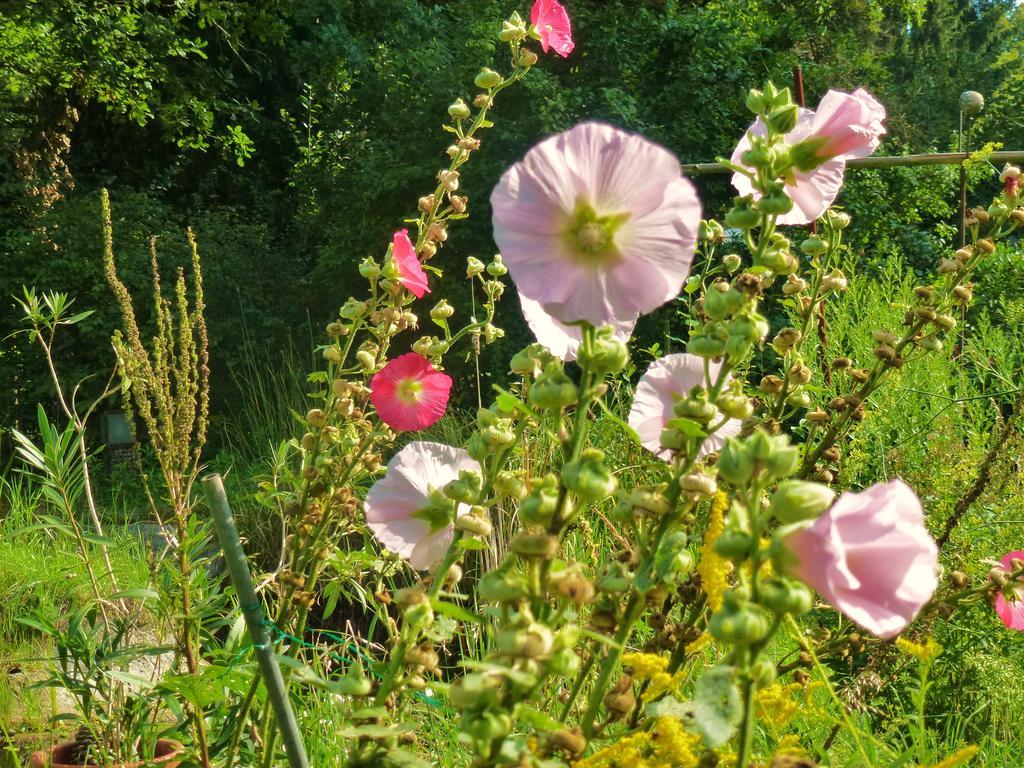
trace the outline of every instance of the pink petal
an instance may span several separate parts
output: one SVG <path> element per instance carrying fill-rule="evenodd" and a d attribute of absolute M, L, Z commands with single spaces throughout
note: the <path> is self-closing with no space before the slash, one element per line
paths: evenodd
<path fill-rule="evenodd" d="M 419 569 L 426 569 L 444 554 L 451 535 L 451 528 L 431 534 L 426 522 L 411 516 L 428 504 L 430 492 L 457 478 L 462 470 L 479 471 L 480 467 L 464 450 L 433 442 L 417 441 L 406 446 L 392 458 L 383 477 L 376 482 L 367 494 L 364 504 L 367 526 L 384 547 L 410 560 L 410 564 Z"/>
<path fill-rule="evenodd" d="M 545 53 L 552 49 L 563 58 L 568 56 L 574 48 L 574 43 L 572 39 L 570 19 L 564 7 L 556 0 L 537 0 L 531 10 L 531 22 L 539 34 L 542 48 Z"/>
<path fill-rule="evenodd" d="M 446 374 L 435 369 L 425 357 L 416 353 L 407 353 L 391 360 L 386 366 L 371 379 L 371 401 L 382 421 L 393 429 L 403 431 L 419 431 L 436 423 L 445 413 L 453 380 Z M 420 387 L 414 401 L 408 403 L 402 396 L 402 387 L 410 381 Z"/>
<path fill-rule="evenodd" d="M 394 233 L 392 255 L 399 274 L 399 282 L 418 298 L 422 298 L 424 294 L 430 292 L 427 276 L 416 254 L 415 249 L 409 237 L 407 228 Z"/>
<path fill-rule="evenodd" d="M 1016 600 L 1008 600 L 1003 594 L 999 593 L 995 596 L 994 606 L 997 614 L 1007 628 L 1024 632 L 1024 584 L 1015 589 Z M 1013 551 L 1005 555 L 1001 560 L 1002 567 L 1009 573 L 1013 571 L 1012 561 L 1015 559 L 1024 560 L 1024 551 Z"/>
<path fill-rule="evenodd" d="M 580 327 L 563 324 L 547 313 L 539 303 L 519 294 L 520 302 L 524 318 L 538 341 L 555 356 L 567 361 L 574 360 L 579 346 L 582 340 L 582 331 Z M 630 339 L 635 323 L 635 319 L 631 321 L 617 321 L 614 325 L 616 338 L 624 342 Z"/>
<path fill-rule="evenodd" d="M 797 560 L 790 568 L 793 574 L 814 588 L 838 610 L 869 631 L 885 639 L 899 634 L 930 599 L 937 585 L 937 548 L 924 525 L 923 510 L 914 492 L 900 480 L 875 485 L 863 492 L 843 494 L 829 510 L 808 526 L 788 536 L 785 543 Z"/>
<path fill-rule="evenodd" d="M 662 448 L 660 442 L 661 434 L 669 420 L 674 417 L 673 410 L 676 401 L 687 394 L 694 386 L 705 386 L 704 359 L 685 353 L 668 355 L 655 361 L 641 378 L 637 385 L 627 423 L 639 434 L 642 445 L 663 460 L 671 460 L 671 452 Z M 740 434 L 741 422 L 729 418 L 722 427 L 704 441 L 700 453 L 701 457 L 720 450 L 726 438 Z M 716 377 L 721 367 L 719 363 L 712 362 L 709 367 L 712 377 Z"/>
<path fill-rule="evenodd" d="M 627 324 L 677 295 L 691 267 L 701 212 L 694 185 L 682 177 L 678 161 L 667 150 L 642 138 L 601 123 L 584 123 L 541 142 L 505 173 L 491 195 L 495 239 L 521 295 L 539 304 L 545 312 L 564 325 L 584 320 L 596 326 Z M 612 235 L 617 253 L 603 262 L 578 252 L 569 228 L 579 206 L 591 207 L 599 217 L 620 216 L 625 220 Z"/>

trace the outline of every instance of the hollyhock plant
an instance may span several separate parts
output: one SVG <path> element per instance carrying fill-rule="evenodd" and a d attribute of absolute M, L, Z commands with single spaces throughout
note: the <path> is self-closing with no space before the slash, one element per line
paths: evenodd
<path fill-rule="evenodd" d="M 416 254 L 414 246 L 409 237 L 407 228 L 394 233 L 392 254 L 399 276 L 397 280 L 417 298 L 422 298 L 425 293 L 430 293 L 427 276 Z"/>
<path fill-rule="evenodd" d="M 381 420 L 388 426 L 399 431 L 419 431 L 436 423 L 445 413 L 452 384 L 451 377 L 433 367 L 428 359 L 418 353 L 410 352 L 393 359 L 370 380 L 371 400 Z"/>
<path fill-rule="evenodd" d="M 531 22 L 540 41 L 542 49 L 546 54 L 550 49 L 563 58 L 568 57 L 575 47 L 572 37 L 570 20 L 566 9 L 556 0 L 537 0 L 531 10 Z"/>
<path fill-rule="evenodd" d="M 443 557 L 452 538 L 452 525 L 431 533 L 430 524 L 414 515 L 430 504 L 432 492 L 457 479 L 463 470 L 479 471 L 479 464 L 464 450 L 433 442 L 417 441 L 406 446 L 391 459 L 383 477 L 372 486 L 365 499 L 364 508 L 368 527 L 385 548 L 407 559 L 411 566 L 419 570 L 426 570 Z"/>
<path fill-rule="evenodd" d="M 994 605 L 997 614 L 1007 628 L 1024 632 L 1024 583 L 1018 581 L 1010 599 L 1002 592 L 996 594 Z M 1013 560 L 1024 561 L 1024 551 L 1016 551 L 1006 554 L 1000 562 L 1007 573 L 1013 572 Z"/>
<path fill-rule="evenodd" d="M 832 205 L 840 190 L 847 160 L 873 154 L 886 131 L 884 121 L 886 116 L 884 107 L 863 88 L 851 94 L 830 90 L 821 101 L 816 111 L 800 108 L 795 128 L 785 136 L 785 143 L 789 145 L 794 166 L 788 173 L 785 188 L 794 205 L 790 212 L 779 217 L 778 223 L 786 225 L 807 224 L 821 216 Z M 735 164 L 742 165 L 743 154 L 751 148 L 751 136 L 764 136 L 767 129 L 759 117 L 740 141 L 730 159 Z M 737 171 L 732 178 L 732 183 L 740 195 L 757 195 L 751 178 Z"/>
<path fill-rule="evenodd" d="M 796 559 L 788 566 L 791 573 L 815 589 L 838 610 L 865 629 L 882 638 L 891 638 L 902 632 L 933 594 L 937 585 L 937 548 L 924 525 L 924 515 L 919 499 L 904 482 L 895 480 L 875 485 L 865 491 L 844 493 L 818 520 L 784 537 L 784 545 Z"/>
<path fill-rule="evenodd" d="M 539 303 L 520 294 L 519 298 L 524 318 L 538 341 L 555 356 L 566 361 L 574 361 L 578 349 L 582 341 L 582 327 L 562 324 L 546 313 Z M 627 343 L 635 325 L 635 321 L 615 322 L 615 338 Z"/>
<path fill-rule="evenodd" d="M 705 385 L 704 360 L 694 355 L 684 353 L 667 355 L 655 361 L 638 382 L 627 423 L 639 434 L 642 445 L 665 461 L 671 460 L 671 451 L 661 447 L 661 435 L 669 420 L 674 417 L 673 410 L 676 402 L 696 387 Z M 700 456 L 720 450 L 726 438 L 738 435 L 742 424 L 736 419 L 728 419 L 723 425 L 703 441 Z M 721 364 L 711 362 L 708 367 L 713 378 L 717 375 Z"/>
<path fill-rule="evenodd" d="M 702 210 L 693 184 L 682 176 L 679 163 L 669 151 L 639 136 L 601 123 L 588 122 L 546 139 L 529 151 L 523 160 L 506 171 L 492 193 L 494 237 L 521 295 L 538 303 L 546 313 L 563 325 L 585 320 L 595 326 L 627 324 L 678 295 L 693 258 Z"/>

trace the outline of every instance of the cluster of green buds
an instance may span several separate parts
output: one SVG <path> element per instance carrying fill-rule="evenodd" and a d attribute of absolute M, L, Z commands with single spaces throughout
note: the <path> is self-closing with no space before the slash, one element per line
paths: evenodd
<path fill-rule="evenodd" d="M 698 315 L 704 322 L 694 330 L 687 344 L 687 353 L 711 360 L 725 359 L 732 368 L 748 359 L 755 346 L 765 339 L 770 327 L 765 317 L 758 312 L 758 299 L 764 287 L 763 277 L 751 271 L 746 271 L 732 279 L 719 278 L 708 287 L 698 308 Z"/>

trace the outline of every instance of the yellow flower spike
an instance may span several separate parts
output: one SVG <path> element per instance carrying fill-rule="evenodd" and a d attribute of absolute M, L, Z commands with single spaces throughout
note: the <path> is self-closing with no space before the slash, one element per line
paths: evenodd
<path fill-rule="evenodd" d="M 572 764 L 573 768 L 617 768 L 617 766 L 636 766 L 642 768 L 649 766 L 643 754 L 650 742 L 652 733 L 643 731 L 625 737 L 604 747 L 588 757 L 576 761 Z"/>
<path fill-rule="evenodd" d="M 725 529 L 725 515 L 729 505 L 728 495 L 720 489 L 715 495 L 711 505 L 707 527 L 705 531 L 697 571 L 701 578 L 702 587 L 707 597 L 708 604 L 712 611 L 717 611 L 721 608 L 724 594 L 728 584 L 728 577 L 731 566 L 728 560 L 717 554 L 714 549 L 714 543 Z"/>
<path fill-rule="evenodd" d="M 701 740 L 700 736 L 686 731 L 679 719 L 665 716 L 658 719 L 653 729 L 652 742 L 654 749 L 651 765 L 657 768 L 697 768 L 700 758 L 698 746 Z"/>
<path fill-rule="evenodd" d="M 803 686 L 799 683 L 794 682 L 784 686 L 778 682 L 758 691 L 755 696 L 755 706 L 758 719 L 776 731 L 784 729 L 793 719 L 801 707 L 794 697 L 796 693 L 802 690 Z"/>
<path fill-rule="evenodd" d="M 686 646 L 685 651 L 688 656 L 697 654 L 705 648 L 712 644 L 713 638 L 709 632 L 704 632 Z"/>
<path fill-rule="evenodd" d="M 665 673 L 669 663 L 668 658 L 653 654 L 636 652 L 622 655 L 622 665 L 632 669 L 632 678 L 641 681 L 648 680 L 660 673 Z"/>
<path fill-rule="evenodd" d="M 959 750 L 932 766 L 930 768 L 958 768 L 972 759 L 980 752 L 980 748 L 976 745 L 970 745 Z M 928 766 L 921 765 L 917 768 L 929 768 Z"/>
<path fill-rule="evenodd" d="M 943 647 L 930 637 L 922 644 L 917 643 L 900 637 L 895 642 L 898 647 L 909 655 L 913 657 L 923 664 L 930 664 L 944 651 Z"/>

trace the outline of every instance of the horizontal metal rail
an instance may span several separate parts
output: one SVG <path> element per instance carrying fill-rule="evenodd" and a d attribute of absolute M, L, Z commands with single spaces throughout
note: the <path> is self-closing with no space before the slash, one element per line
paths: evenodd
<path fill-rule="evenodd" d="M 847 162 L 847 168 L 885 168 L 936 165 L 958 165 L 970 158 L 972 153 L 960 152 L 949 152 L 890 156 L 874 156 L 852 159 Z M 721 163 L 704 163 L 682 164 L 683 173 L 692 176 L 730 173 L 729 169 Z M 995 151 L 987 154 L 987 159 L 994 163 L 1024 163 L 1024 151 Z"/>

